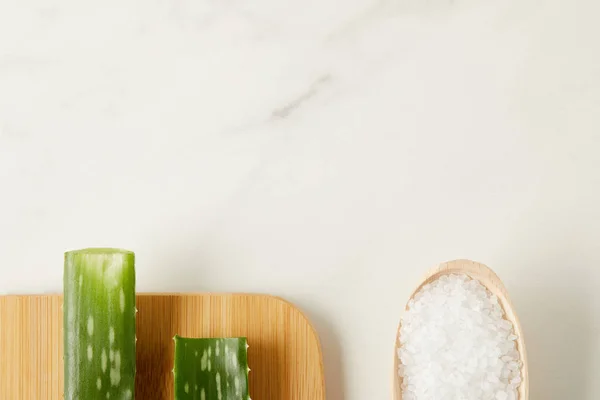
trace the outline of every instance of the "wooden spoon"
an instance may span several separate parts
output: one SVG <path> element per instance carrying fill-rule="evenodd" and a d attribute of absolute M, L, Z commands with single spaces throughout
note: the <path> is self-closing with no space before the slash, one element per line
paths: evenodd
<path fill-rule="evenodd" d="M 515 335 L 517 336 L 516 343 L 516 347 L 520 354 L 520 359 L 522 363 L 521 372 L 522 381 L 518 389 L 518 400 L 529 400 L 529 391 L 528 370 L 525 344 L 522 330 L 517 315 L 509 298 L 507 290 L 498 276 L 488 267 L 482 264 L 468 260 L 454 260 L 435 267 L 428 272 L 421 283 L 412 294 L 411 298 L 425 285 L 437 279 L 444 274 L 465 274 L 473 279 L 477 280 L 483 285 L 492 293 L 497 296 L 505 314 L 503 317 L 513 324 Z M 398 374 L 399 360 L 397 355 L 397 351 L 400 345 L 399 337 L 400 335 L 400 325 L 399 323 L 394 352 L 393 400 L 402 400 L 402 379 Z"/>

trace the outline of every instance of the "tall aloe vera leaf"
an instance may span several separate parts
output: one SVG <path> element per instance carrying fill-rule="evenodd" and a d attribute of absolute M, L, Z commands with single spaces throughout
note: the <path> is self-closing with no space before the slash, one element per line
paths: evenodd
<path fill-rule="evenodd" d="M 64 326 L 64 400 L 133 399 L 136 368 L 135 291 L 135 258 L 133 252 L 117 249 L 89 248 L 65 253 L 63 282 L 64 286 L 63 320 Z"/>
<path fill-rule="evenodd" d="M 175 400 L 249 400 L 248 385 L 248 375 L 247 348 L 247 338 L 184 338 L 177 335 L 174 337 L 175 345 L 174 378 Z"/>

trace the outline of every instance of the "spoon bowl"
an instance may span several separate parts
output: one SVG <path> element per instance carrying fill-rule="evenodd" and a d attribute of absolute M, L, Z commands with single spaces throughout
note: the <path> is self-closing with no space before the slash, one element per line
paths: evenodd
<path fill-rule="evenodd" d="M 518 395 L 518 400 L 529 400 L 529 389 L 528 370 L 525 343 L 521 326 L 506 289 L 499 277 L 488 267 L 482 264 L 468 260 L 455 260 L 438 265 L 428 271 L 421 283 L 413 292 L 410 297 L 412 299 L 417 292 L 425 285 L 437 279 L 443 275 L 450 274 L 464 274 L 473 279 L 477 280 L 493 294 L 497 296 L 499 302 L 504 312 L 504 318 L 513 324 L 514 333 L 518 337 L 515 341 L 517 350 L 519 353 L 522 364 L 521 369 L 521 375 L 522 381 L 517 391 Z M 400 362 L 397 355 L 400 344 L 400 323 L 398 327 L 395 347 L 394 348 L 394 361 L 393 400 L 402 400 L 402 379 L 398 374 L 398 370 Z"/>

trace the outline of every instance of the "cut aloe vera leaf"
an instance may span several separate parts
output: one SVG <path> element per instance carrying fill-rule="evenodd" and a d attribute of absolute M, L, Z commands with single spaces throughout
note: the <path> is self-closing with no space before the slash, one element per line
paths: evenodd
<path fill-rule="evenodd" d="M 247 339 L 243 337 L 235 338 L 186 338 L 176 335 L 174 339 L 175 343 L 174 382 L 175 400 L 249 400 L 248 383 L 248 376 Z"/>
<path fill-rule="evenodd" d="M 126 250 L 92 248 L 65 252 L 63 283 L 64 297 L 63 308 L 64 340 L 64 400 L 117 400 L 134 398 L 134 385 L 136 369 L 136 356 L 135 260 L 134 253 Z"/>

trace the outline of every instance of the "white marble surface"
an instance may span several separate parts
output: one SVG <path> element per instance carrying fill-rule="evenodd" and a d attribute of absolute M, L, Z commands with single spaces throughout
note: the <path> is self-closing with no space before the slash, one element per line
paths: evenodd
<path fill-rule="evenodd" d="M 318 329 L 324 345 L 328 400 L 390 399 L 394 332 L 403 304 L 422 273 L 437 262 L 468 257 L 492 266 L 506 282 L 521 318 L 529 347 L 532 399 L 589 400 L 600 399 L 600 179 L 600 34 L 598 1 L 470 0 L 318 0 L 290 2 L 270 0 L 111 0 L 99 2 L 76 0 L 0 0 L 0 291 L 16 293 L 56 291 L 61 289 L 62 255 L 66 249 L 91 246 L 120 246 L 137 251 L 139 291 L 250 291 L 282 295 L 306 311 Z"/>

